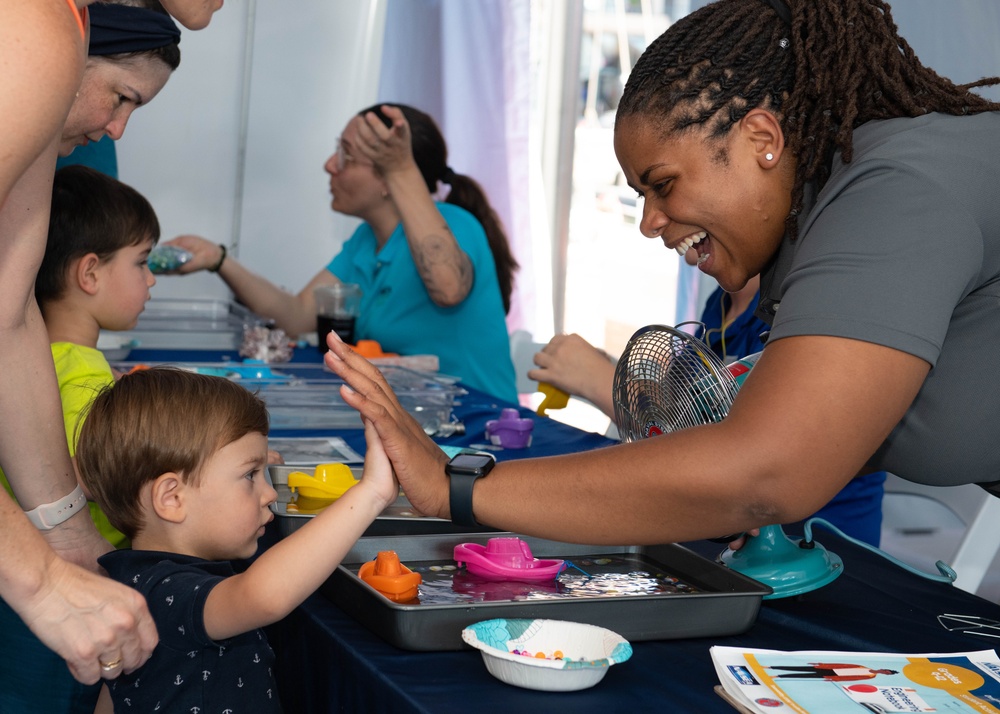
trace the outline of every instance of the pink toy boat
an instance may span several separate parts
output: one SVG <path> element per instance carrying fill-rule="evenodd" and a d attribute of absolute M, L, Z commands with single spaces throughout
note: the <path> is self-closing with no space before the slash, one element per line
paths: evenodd
<path fill-rule="evenodd" d="M 554 580 L 566 567 L 565 560 L 535 559 L 527 543 L 516 537 L 491 538 L 485 546 L 475 543 L 465 543 L 454 546 L 454 558 L 459 565 L 465 564 L 469 573 L 493 580 L 513 580 L 536 581 Z"/>

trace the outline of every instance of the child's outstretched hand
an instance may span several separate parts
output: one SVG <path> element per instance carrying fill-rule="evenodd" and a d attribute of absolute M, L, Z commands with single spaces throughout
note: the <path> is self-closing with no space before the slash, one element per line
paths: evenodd
<path fill-rule="evenodd" d="M 363 419 L 366 442 L 366 451 L 361 483 L 365 484 L 374 489 L 377 496 L 383 497 L 386 505 L 393 503 L 399 494 L 399 485 L 392 468 L 392 464 L 387 456 L 380 437 L 371 421 Z"/>

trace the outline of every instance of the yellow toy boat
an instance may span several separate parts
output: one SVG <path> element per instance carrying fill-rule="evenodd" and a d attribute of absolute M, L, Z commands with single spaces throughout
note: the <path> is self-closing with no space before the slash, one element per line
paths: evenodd
<path fill-rule="evenodd" d="M 358 483 L 349 467 L 342 463 L 329 463 L 317 465 L 313 477 L 301 471 L 294 471 L 288 474 L 288 488 L 306 499 L 330 501 L 338 499 L 350 488 Z"/>

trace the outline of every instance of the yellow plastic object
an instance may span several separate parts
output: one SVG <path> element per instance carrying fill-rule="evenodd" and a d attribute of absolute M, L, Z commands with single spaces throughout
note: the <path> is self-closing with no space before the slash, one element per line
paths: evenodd
<path fill-rule="evenodd" d="M 570 395 L 564 391 L 548 383 L 540 382 L 538 391 L 546 396 L 536 410 L 539 416 L 544 416 L 547 409 L 561 409 L 567 406 Z"/>
<path fill-rule="evenodd" d="M 307 499 L 332 501 L 340 497 L 351 487 L 358 483 L 349 467 L 342 463 L 329 463 L 317 465 L 314 477 L 299 471 L 291 472 L 288 476 L 288 485 L 290 490 Z"/>
<path fill-rule="evenodd" d="M 286 504 L 286 512 L 303 515 L 316 515 L 334 502 L 328 498 L 308 498 L 299 494 Z"/>
<path fill-rule="evenodd" d="M 375 560 L 364 563 L 360 568 L 358 574 L 359 578 L 368 584 L 388 599 L 395 602 L 405 602 L 416 598 L 418 594 L 418 587 L 422 580 L 422 576 L 418 573 L 412 571 L 400 562 L 397 553 L 393 551 L 378 551 Z"/>

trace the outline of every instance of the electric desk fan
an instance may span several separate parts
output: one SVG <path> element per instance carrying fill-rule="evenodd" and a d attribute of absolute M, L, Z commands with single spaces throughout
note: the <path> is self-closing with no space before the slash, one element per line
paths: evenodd
<path fill-rule="evenodd" d="M 728 413 L 739 387 L 756 358 L 752 356 L 727 367 L 704 342 L 678 329 L 660 325 L 651 325 L 639 329 L 628 342 L 615 370 L 613 395 L 616 421 L 623 441 L 629 442 L 703 424 L 721 421 Z M 764 599 L 788 597 L 808 592 L 831 582 L 842 572 L 842 560 L 809 538 L 792 542 L 779 525 L 762 527 L 758 536 L 749 538 L 741 550 L 726 550 L 719 559 L 733 569 L 770 586 L 774 592 Z"/>

